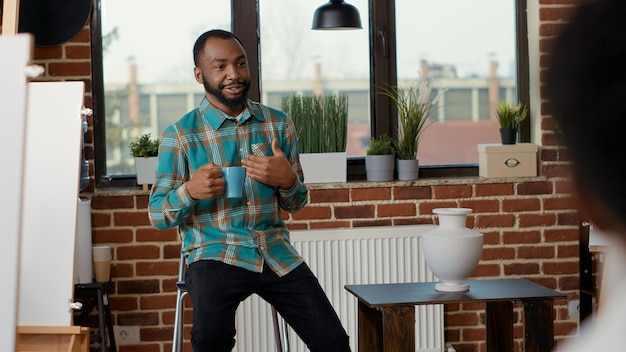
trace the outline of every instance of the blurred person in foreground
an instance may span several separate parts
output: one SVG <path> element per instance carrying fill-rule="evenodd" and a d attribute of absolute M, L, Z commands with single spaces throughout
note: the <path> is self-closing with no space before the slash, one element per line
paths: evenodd
<path fill-rule="evenodd" d="M 149 201 L 149 214 L 152 225 L 159 229 L 177 227 L 182 239 L 182 251 L 186 254 L 188 266 L 185 277 L 193 308 L 191 343 L 196 352 L 230 352 L 235 344 L 235 313 L 240 303 L 254 293 L 273 305 L 311 350 L 320 352 L 349 351 L 349 339 L 337 315 L 314 275 L 290 243 L 288 230 L 282 219 L 281 210 L 295 214 L 307 204 L 308 196 L 299 162 L 297 140 L 293 122 L 285 113 L 249 100 L 250 75 L 246 53 L 240 40 L 231 33 L 223 30 L 211 30 L 198 37 L 193 49 L 195 80 L 204 86 L 205 97 L 198 107 L 167 128 L 161 138 L 156 178 Z M 246 169 L 243 198 L 228 198 L 224 196 L 225 186 L 221 167 L 244 165 Z"/>
<path fill-rule="evenodd" d="M 573 337 L 558 348 L 562 351 L 611 351 L 626 348 L 626 266 L 626 168 L 624 161 L 626 154 L 626 43 L 626 0 L 596 0 L 583 3 L 575 13 L 571 21 L 554 43 L 549 57 L 546 81 L 546 89 L 550 110 L 562 133 L 572 159 L 573 179 L 581 219 L 588 220 L 609 239 L 611 244 L 606 259 L 602 288 L 602 297 L 596 317 L 582 323 L 579 338 Z"/>

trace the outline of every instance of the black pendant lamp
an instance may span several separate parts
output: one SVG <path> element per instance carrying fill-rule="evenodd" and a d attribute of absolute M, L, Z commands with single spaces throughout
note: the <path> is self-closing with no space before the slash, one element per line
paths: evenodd
<path fill-rule="evenodd" d="M 342 0 L 330 0 L 328 3 L 321 6 L 315 11 L 313 21 L 312 29 L 319 30 L 330 30 L 353 29 L 361 29 L 362 27 L 359 13 L 356 7 L 346 3 Z"/>

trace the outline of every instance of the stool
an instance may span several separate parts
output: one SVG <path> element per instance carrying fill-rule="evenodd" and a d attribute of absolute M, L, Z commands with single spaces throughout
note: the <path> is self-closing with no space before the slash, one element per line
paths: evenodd
<path fill-rule="evenodd" d="M 108 301 L 107 288 L 107 283 L 95 282 L 86 284 L 75 284 L 74 295 L 75 300 L 84 299 L 90 299 L 89 304 L 84 304 L 78 316 L 74 319 L 75 324 L 80 325 L 94 308 L 98 310 L 99 336 L 95 336 L 95 340 L 99 341 L 101 352 L 107 352 L 107 330 L 108 334 L 110 347 L 109 351 L 113 352 L 117 352 L 110 309 Z"/>
<path fill-rule="evenodd" d="M 184 300 L 188 293 L 184 277 L 186 267 L 184 254 L 181 254 L 179 269 L 178 281 L 176 283 L 177 289 L 176 308 L 174 326 L 172 349 L 172 352 L 183 352 L 183 336 L 184 314 Z M 277 352 L 289 352 L 288 329 L 287 331 L 288 325 L 282 316 L 279 319 L 277 312 L 272 305 L 272 311 L 274 330 Z"/>

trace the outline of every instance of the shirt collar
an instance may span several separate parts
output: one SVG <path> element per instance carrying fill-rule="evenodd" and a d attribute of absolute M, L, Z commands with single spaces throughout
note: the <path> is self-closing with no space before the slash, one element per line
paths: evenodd
<path fill-rule="evenodd" d="M 219 129 L 222 125 L 227 119 L 225 115 L 222 111 L 211 105 L 205 96 L 198 107 L 198 110 L 201 116 L 203 116 L 211 126 L 215 130 Z M 254 104 L 248 99 L 246 106 L 242 114 L 241 122 L 243 123 L 248 120 L 252 117 L 259 121 L 264 121 L 263 115 L 259 107 L 257 105 L 259 104 Z"/>

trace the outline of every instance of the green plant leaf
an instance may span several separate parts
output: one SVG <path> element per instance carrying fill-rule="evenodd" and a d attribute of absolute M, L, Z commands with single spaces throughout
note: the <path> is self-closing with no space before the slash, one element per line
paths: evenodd
<path fill-rule="evenodd" d="M 147 133 L 142 135 L 138 137 L 129 144 L 130 151 L 131 157 L 154 157 L 158 155 L 158 151 L 160 143 L 159 139 L 151 140 L 151 134 Z"/>

